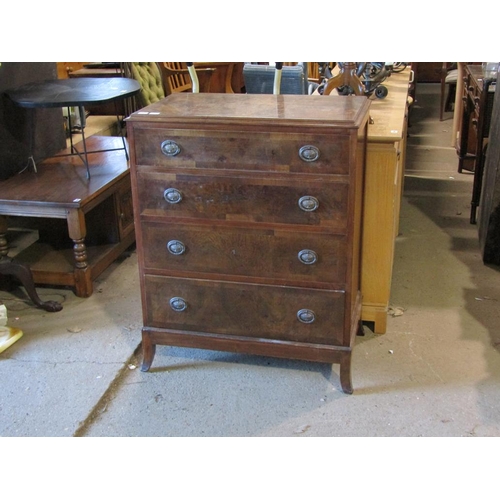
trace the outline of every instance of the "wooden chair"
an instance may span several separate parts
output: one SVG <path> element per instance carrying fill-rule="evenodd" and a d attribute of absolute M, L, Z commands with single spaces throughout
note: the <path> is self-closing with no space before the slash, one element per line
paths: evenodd
<path fill-rule="evenodd" d="M 173 93 L 182 92 L 191 92 L 193 89 L 193 83 L 186 62 L 162 62 L 157 63 L 161 72 L 164 90 L 167 96 Z M 202 92 L 210 92 L 210 80 L 216 68 L 200 68 L 196 67 L 195 69 L 200 85 L 199 90 Z"/>

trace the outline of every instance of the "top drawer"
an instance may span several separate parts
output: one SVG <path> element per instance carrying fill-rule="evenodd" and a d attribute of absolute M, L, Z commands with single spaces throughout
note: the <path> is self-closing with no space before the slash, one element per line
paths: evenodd
<path fill-rule="evenodd" d="M 247 133 L 242 132 L 149 128 L 134 128 L 135 162 L 137 166 L 145 165 L 161 168 L 162 166 L 201 169 L 243 170 L 345 175 L 349 174 L 349 136 L 341 133 L 319 134 Z"/>

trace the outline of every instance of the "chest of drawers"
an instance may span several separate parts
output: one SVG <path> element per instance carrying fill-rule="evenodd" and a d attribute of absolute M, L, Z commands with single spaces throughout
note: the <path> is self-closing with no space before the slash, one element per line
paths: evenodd
<path fill-rule="evenodd" d="M 211 349 L 340 364 L 340 380 L 343 391 L 351 394 L 351 353 L 360 322 L 360 241 L 363 183 L 369 102 L 365 97 L 344 97 L 226 94 L 176 94 L 132 114 L 127 123 L 131 157 L 131 175 L 143 314 L 142 342 L 144 355 L 142 370 L 150 369 L 157 344 Z"/>

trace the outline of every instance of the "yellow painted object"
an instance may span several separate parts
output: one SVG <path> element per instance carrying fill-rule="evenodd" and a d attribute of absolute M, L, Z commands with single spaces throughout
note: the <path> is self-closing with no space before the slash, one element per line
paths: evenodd
<path fill-rule="evenodd" d="M 6 326 L 7 320 L 7 312 L 5 306 L 2 304 L 0 304 L 0 353 L 5 350 L 22 337 L 23 333 L 21 329 Z"/>

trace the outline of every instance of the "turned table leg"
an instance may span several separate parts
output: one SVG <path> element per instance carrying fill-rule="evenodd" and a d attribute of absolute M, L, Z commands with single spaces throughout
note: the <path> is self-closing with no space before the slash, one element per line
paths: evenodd
<path fill-rule="evenodd" d="M 73 248 L 74 262 L 75 294 L 79 297 L 87 298 L 93 294 L 93 285 L 91 273 L 91 269 L 88 263 L 87 256 L 87 251 L 85 242 L 86 230 L 85 214 L 80 209 L 68 210 L 67 219 L 69 236 L 73 240 L 74 244 Z"/>

